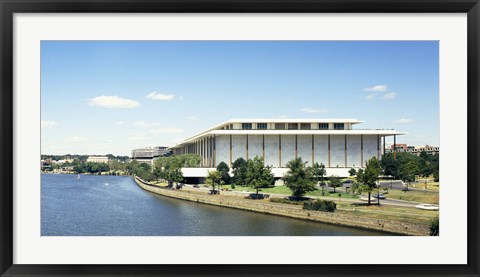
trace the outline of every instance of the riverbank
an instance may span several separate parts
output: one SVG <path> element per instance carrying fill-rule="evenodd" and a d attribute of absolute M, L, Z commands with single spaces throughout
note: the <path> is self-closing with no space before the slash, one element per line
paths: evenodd
<path fill-rule="evenodd" d="M 324 212 L 303 210 L 301 206 L 276 203 L 263 200 L 252 200 L 234 196 L 218 195 L 210 195 L 202 193 L 196 193 L 191 191 L 173 190 L 149 184 L 140 180 L 140 179 L 134 176 L 134 181 L 144 190 L 164 196 L 179 199 L 200 203 L 257 212 L 267 214 L 277 215 L 294 218 L 345 226 L 380 231 L 402 235 L 419 236 L 429 236 L 429 231 L 428 226 L 412 224 L 382 219 L 378 219 L 349 215 L 336 212 L 332 213 Z"/>

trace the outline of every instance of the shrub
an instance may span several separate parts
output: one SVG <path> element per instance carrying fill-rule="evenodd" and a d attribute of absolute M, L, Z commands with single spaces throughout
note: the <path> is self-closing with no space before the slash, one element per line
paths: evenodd
<path fill-rule="evenodd" d="M 270 201 L 276 203 L 289 204 L 300 205 L 304 203 L 303 201 L 293 201 L 288 199 L 282 198 L 270 198 Z"/>
<path fill-rule="evenodd" d="M 431 221 L 429 229 L 430 229 L 430 236 L 439 236 L 439 217 L 436 217 Z"/>
<path fill-rule="evenodd" d="M 334 212 L 336 209 L 336 203 L 332 201 L 324 200 L 315 200 L 317 201 L 312 201 L 304 202 L 303 205 L 303 209 L 308 210 L 312 210 L 328 212 Z"/>

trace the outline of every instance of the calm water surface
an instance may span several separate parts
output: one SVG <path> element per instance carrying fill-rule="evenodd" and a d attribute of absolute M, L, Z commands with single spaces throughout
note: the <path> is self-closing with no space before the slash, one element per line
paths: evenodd
<path fill-rule="evenodd" d="M 384 233 L 338 226 L 226 208 L 213 206 L 169 198 L 150 193 L 139 188 L 131 177 L 121 176 L 105 176 L 83 175 L 77 180 L 77 175 L 41 174 L 41 232 L 43 236 L 358 236 L 387 235 Z"/>

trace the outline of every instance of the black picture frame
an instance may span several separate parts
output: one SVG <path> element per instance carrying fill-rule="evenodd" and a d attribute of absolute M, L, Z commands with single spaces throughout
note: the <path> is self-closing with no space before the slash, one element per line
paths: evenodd
<path fill-rule="evenodd" d="M 65 275 L 96 276 L 189 276 L 221 276 L 225 275 L 240 276 L 374 276 L 479 276 L 479 207 L 478 156 L 480 156 L 478 142 L 480 108 L 479 101 L 479 23 L 480 5 L 478 0 L 346 0 L 235 0 L 231 1 L 211 0 L 79 0 L 0 0 L 1 24 L 1 89 L 0 100 L 1 104 L 0 121 L 1 138 L 0 153 L 0 174 L 1 178 L 0 195 L 1 214 L 0 223 L 0 276 L 61 276 Z M 468 224 L 467 228 L 468 242 L 467 265 L 377 265 L 373 264 L 363 265 L 85 265 L 23 265 L 13 264 L 13 162 L 14 158 L 13 151 L 14 140 L 13 130 L 13 13 L 61 13 L 169 13 L 173 12 L 196 13 L 222 13 L 243 12 L 258 13 L 262 12 L 275 13 L 411 13 L 467 13 L 468 37 L 468 150 Z"/>

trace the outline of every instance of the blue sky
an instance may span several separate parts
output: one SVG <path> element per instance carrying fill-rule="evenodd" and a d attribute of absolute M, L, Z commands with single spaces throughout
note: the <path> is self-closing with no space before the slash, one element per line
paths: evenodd
<path fill-rule="evenodd" d="M 131 149 L 146 146 L 169 146 L 198 132 L 232 118 L 354 118 L 366 121 L 355 128 L 385 128 L 408 132 L 408 135 L 398 137 L 396 142 L 414 145 L 439 145 L 438 41 L 385 42 L 265 41 L 77 41 L 41 41 L 41 92 L 42 154 L 103 154 L 130 155 Z"/>

